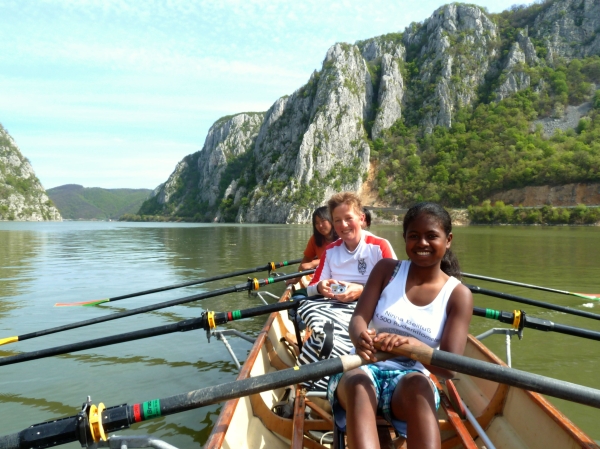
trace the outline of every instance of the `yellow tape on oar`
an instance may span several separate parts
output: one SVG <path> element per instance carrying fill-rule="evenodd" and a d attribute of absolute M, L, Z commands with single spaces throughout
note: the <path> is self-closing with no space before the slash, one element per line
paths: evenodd
<path fill-rule="evenodd" d="M 252 280 L 253 284 L 253 290 L 258 290 L 260 287 L 259 280 L 256 278 L 255 278 Z"/>
<path fill-rule="evenodd" d="M 214 311 L 210 311 L 208 312 L 207 313 L 207 318 L 208 324 L 210 329 L 215 329 L 216 327 L 216 325 L 214 317 L 215 312 Z"/>
<path fill-rule="evenodd" d="M 276 269 L 275 263 L 274 262 L 270 262 L 271 269 L 269 270 L 271 271 L 275 271 Z"/>
<path fill-rule="evenodd" d="M 107 440 L 102 423 L 102 413 L 105 409 L 105 405 L 102 403 L 100 403 L 97 408 L 95 405 L 91 405 L 89 416 L 89 423 L 91 435 L 95 443 L 101 440 L 105 441 Z"/>
<path fill-rule="evenodd" d="M 521 311 L 519 310 L 515 310 L 514 313 L 513 327 L 516 329 L 519 329 L 521 318 Z"/>
<path fill-rule="evenodd" d="M 17 336 L 12 336 L 14 337 L 3 338 L 5 339 L 0 339 L 0 346 L 3 345 L 8 344 L 19 341 L 19 337 Z"/>

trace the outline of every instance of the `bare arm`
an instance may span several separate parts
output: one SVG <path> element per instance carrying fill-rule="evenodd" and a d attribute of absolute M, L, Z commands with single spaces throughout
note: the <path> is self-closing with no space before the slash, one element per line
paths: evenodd
<path fill-rule="evenodd" d="M 464 284 L 460 284 L 455 287 L 448 302 L 447 309 L 447 320 L 442 335 L 439 349 L 456 354 L 463 355 L 466 345 L 469 326 L 471 320 L 473 308 L 473 298 L 470 290 Z M 426 367 L 437 376 L 445 378 L 451 378 L 456 375 L 453 371 L 431 366 Z"/>
<path fill-rule="evenodd" d="M 356 349 L 358 355 L 365 359 L 375 361 L 374 355 L 375 351 L 373 344 L 374 331 L 368 330 L 368 325 L 371 321 L 382 292 L 389 280 L 398 261 L 390 259 L 381 259 L 374 267 L 361 294 L 351 320 L 349 328 L 349 335 Z"/>

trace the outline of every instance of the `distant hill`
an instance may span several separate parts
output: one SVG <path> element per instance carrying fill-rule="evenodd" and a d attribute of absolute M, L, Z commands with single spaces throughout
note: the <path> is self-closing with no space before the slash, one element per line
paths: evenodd
<path fill-rule="evenodd" d="M 124 214 L 137 212 L 142 204 L 152 193 L 152 189 L 118 189 L 88 188 L 75 184 L 68 184 L 46 190 L 48 195 L 57 207 L 64 219 L 117 219 Z"/>

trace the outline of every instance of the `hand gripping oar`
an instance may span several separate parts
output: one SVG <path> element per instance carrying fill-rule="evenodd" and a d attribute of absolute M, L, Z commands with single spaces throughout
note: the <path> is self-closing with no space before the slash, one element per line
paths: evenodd
<path fill-rule="evenodd" d="M 124 299 L 180 288 L 188 286 L 195 285 L 232 277 L 239 276 L 262 271 L 274 271 L 278 268 L 300 263 L 303 259 L 295 259 L 297 260 L 278 262 L 270 262 L 263 266 L 256 267 L 215 276 L 187 282 L 143 291 L 105 299 L 68 303 L 57 303 L 54 305 L 58 307 L 69 306 L 93 306 L 108 302 L 113 302 Z"/>
<path fill-rule="evenodd" d="M 247 290 L 249 291 L 256 290 L 262 286 L 313 273 L 316 270 L 312 269 L 306 271 L 259 280 L 255 278 L 244 283 L 212 291 L 155 304 L 112 314 L 105 316 L 69 324 L 31 333 L 0 339 L 0 345 L 2 345 L 25 340 L 63 331 L 117 319 L 182 304 L 235 292 Z"/>
<path fill-rule="evenodd" d="M 534 289 L 556 293 L 574 296 L 586 299 L 595 300 L 600 300 L 600 295 L 590 294 L 577 293 L 534 285 L 506 280 L 490 277 L 462 272 L 461 275 L 465 277 L 487 281 L 501 283 L 509 285 L 524 287 Z"/>
<path fill-rule="evenodd" d="M 298 307 L 300 301 L 289 300 L 286 301 L 248 309 L 225 312 L 218 312 L 208 311 L 203 313 L 201 317 L 180 321 L 176 323 L 149 328 L 70 344 L 0 358 L 0 366 L 13 364 L 69 353 L 152 337 L 177 332 L 183 332 L 198 329 L 204 329 L 210 342 L 210 331 L 215 329 L 217 325 L 233 321 Z M 300 299 L 303 301 L 323 298 L 320 296 L 315 296 Z"/>
<path fill-rule="evenodd" d="M 527 328 L 550 332 L 549 331 L 600 341 L 600 332 L 587 329 L 581 328 L 555 323 L 549 320 L 537 318 L 527 315 L 525 311 L 516 309 L 513 313 L 484 308 L 473 307 L 473 315 L 497 320 L 503 323 L 510 324 L 519 331 L 519 338 L 522 338 L 522 329 Z"/>
<path fill-rule="evenodd" d="M 463 284 L 473 293 L 477 294 L 477 293 L 521 303 L 536 306 L 542 308 L 553 310 L 569 314 L 580 316 L 597 320 L 600 320 L 600 315 L 589 312 L 539 301 L 514 295 L 504 293 L 490 290 L 468 284 Z"/>
<path fill-rule="evenodd" d="M 173 396 L 130 405 L 126 404 L 106 408 L 102 403 L 97 407 L 88 402 L 84 403 L 81 412 L 77 415 L 51 422 L 36 424 L 15 434 L 0 437 L 0 449 L 22 449 L 36 447 L 48 447 L 78 441 L 84 448 L 102 439 L 106 440 L 106 434 L 127 428 L 132 424 L 221 402 L 228 400 L 317 379 L 353 369 L 368 363 L 357 355 L 346 355 L 263 375 L 196 390 Z M 600 390 L 550 378 L 430 348 L 426 346 L 415 346 L 406 344 L 393 349 L 390 353 L 376 353 L 378 360 L 389 358 L 392 354 L 411 358 L 426 364 L 436 366 L 520 388 L 595 407 L 600 408 Z"/>

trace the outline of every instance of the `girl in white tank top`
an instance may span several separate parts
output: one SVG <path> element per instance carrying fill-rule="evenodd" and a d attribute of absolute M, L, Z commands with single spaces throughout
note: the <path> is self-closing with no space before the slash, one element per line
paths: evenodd
<path fill-rule="evenodd" d="M 453 378 L 454 372 L 431 366 L 425 366 L 406 358 L 396 358 L 383 362 L 375 359 L 375 343 L 379 343 L 383 352 L 405 344 L 431 347 L 459 354 L 464 353 L 473 304 L 472 293 L 453 276 L 461 276 L 458 262 L 450 250 L 452 238 L 450 215 L 436 203 L 420 203 L 407 211 L 403 225 L 406 252 L 410 260 L 401 262 L 385 259 L 379 261 L 372 271 L 358 302 L 350 324 L 349 333 L 357 354 L 373 363 L 330 378 L 327 395 L 332 403 L 336 425 L 347 430 L 349 447 L 372 447 L 377 440 L 376 416 L 381 413 L 402 434 L 407 436 L 409 447 L 441 447 L 441 441 L 436 414 L 439 398 L 429 376 L 430 372 L 441 378 Z"/>
<path fill-rule="evenodd" d="M 408 298 L 405 293 L 407 277 L 411 261 L 398 261 L 392 278 L 381 294 L 371 321 L 368 327 L 379 333 L 395 334 L 409 337 L 413 337 L 434 349 L 439 349 L 442 334 L 447 318 L 446 307 L 451 294 L 460 281 L 453 276 L 449 277 L 437 296 L 430 304 L 421 307 L 413 304 Z M 382 369 L 408 369 L 419 370 L 425 374 L 429 374 L 428 370 L 419 362 L 404 357 L 400 357 L 381 362 L 377 362 L 377 366 Z"/>

